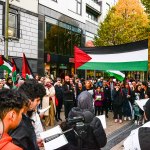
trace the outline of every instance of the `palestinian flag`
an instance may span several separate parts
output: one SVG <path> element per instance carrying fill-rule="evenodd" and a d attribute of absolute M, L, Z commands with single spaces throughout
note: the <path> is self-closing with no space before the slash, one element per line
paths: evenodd
<path fill-rule="evenodd" d="M 74 49 L 75 57 L 75 68 L 86 70 L 100 70 L 104 71 L 109 70 L 128 71 L 147 71 L 148 67 L 148 40 L 144 40 L 142 41 L 141 41 L 125 44 L 113 46 L 93 47 L 83 48 L 79 48 L 75 47 Z"/>
<path fill-rule="evenodd" d="M 22 66 L 22 77 L 25 79 L 30 79 L 34 77 L 28 62 L 24 53 L 23 52 Z"/>
<path fill-rule="evenodd" d="M 12 59 L 12 81 L 15 83 L 17 80 L 17 76 L 18 70 L 15 62 L 13 58 Z"/>
<path fill-rule="evenodd" d="M 124 75 L 123 73 L 119 71 L 109 70 L 110 71 L 106 71 L 109 75 L 110 76 L 111 76 L 120 81 L 123 81 L 125 77 L 125 73 Z"/>
<path fill-rule="evenodd" d="M 9 75 L 12 71 L 12 65 L 10 61 L 6 59 L 3 55 L 0 55 L 0 69 L 5 70 L 8 72 Z"/>

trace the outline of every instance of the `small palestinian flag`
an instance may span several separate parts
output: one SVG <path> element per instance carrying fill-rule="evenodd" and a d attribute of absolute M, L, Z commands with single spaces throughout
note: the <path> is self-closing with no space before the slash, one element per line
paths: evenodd
<path fill-rule="evenodd" d="M 75 47 L 74 49 L 75 57 L 74 56 L 75 67 L 76 69 L 89 70 L 100 70 L 105 71 L 109 70 L 128 71 L 147 71 L 148 69 L 148 40 L 144 40 L 136 42 L 135 42 L 119 45 L 111 46 L 93 47 L 79 48 Z"/>
<path fill-rule="evenodd" d="M 10 61 L 6 59 L 3 55 L 0 55 L 0 69 L 5 70 L 8 72 L 9 75 L 12 71 L 12 65 Z"/>
<path fill-rule="evenodd" d="M 30 67 L 26 58 L 25 54 L 23 52 L 22 66 L 22 77 L 25 79 L 29 79 L 34 78 L 34 76 Z"/>
<path fill-rule="evenodd" d="M 15 83 L 17 80 L 17 69 L 16 64 L 13 58 L 12 59 L 12 81 Z"/>
<path fill-rule="evenodd" d="M 115 78 L 120 81 L 123 81 L 125 77 L 125 73 L 124 75 L 123 73 L 119 71 L 109 70 L 110 71 L 105 71 L 110 75 L 108 76 L 113 76 Z"/>

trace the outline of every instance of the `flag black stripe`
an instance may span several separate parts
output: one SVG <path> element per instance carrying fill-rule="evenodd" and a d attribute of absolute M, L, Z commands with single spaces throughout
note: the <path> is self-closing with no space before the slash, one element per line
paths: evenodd
<path fill-rule="evenodd" d="M 148 41 L 147 39 L 145 40 L 139 41 L 125 44 L 113 46 L 105 46 L 99 47 L 95 47 L 79 48 L 88 54 L 114 54 L 121 53 L 132 52 L 141 50 L 146 49 L 148 49 Z"/>

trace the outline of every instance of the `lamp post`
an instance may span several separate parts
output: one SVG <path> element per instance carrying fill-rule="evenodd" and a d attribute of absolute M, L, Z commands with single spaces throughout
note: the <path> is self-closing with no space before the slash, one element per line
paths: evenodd
<path fill-rule="evenodd" d="M 9 0 L 6 0 L 5 3 L 5 40 L 4 53 L 5 58 L 8 59 L 8 31 L 9 17 Z"/>

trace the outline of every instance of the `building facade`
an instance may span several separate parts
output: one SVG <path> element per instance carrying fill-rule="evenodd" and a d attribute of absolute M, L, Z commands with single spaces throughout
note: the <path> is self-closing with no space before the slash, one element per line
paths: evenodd
<path fill-rule="evenodd" d="M 62 0 L 64 1 L 56 0 L 39 0 L 39 52 L 41 56 L 44 54 L 45 71 L 47 74 L 51 74 L 55 77 L 57 76 L 64 77 L 65 73 L 70 75 L 76 73 L 74 66 L 73 60 L 74 56 L 74 46 L 85 46 L 86 42 L 93 39 L 97 32 L 97 30 L 100 19 L 102 7 L 101 2 L 94 0 Z M 77 73 L 84 77 L 84 71 L 81 71 Z M 41 60 L 42 62 L 42 56 Z M 42 65 L 41 68 L 42 70 Z"/>
<path fill-rule="evenodd" d="M 37 71 L 38 50 L 38 1 L 36 0 L 20 0 L 19 2 L 14 0 L 9 2 L 9 15 L 8 34 L 9 37 L 8 42 L 8 54 L 9 58 L 13 57 L 14 58 L 18 68 L 20 69 L 20 74 L 21 72 L 22 63 L 22 59 L 23 53 L 25 53 L 33 72 L 36 73 Z M 5 52 L 4 50 L 5 48 L 5 35 L 4 37 L 5 29 L 5 0 L 0 0 L 0 52 L 3 56 Z"/>

